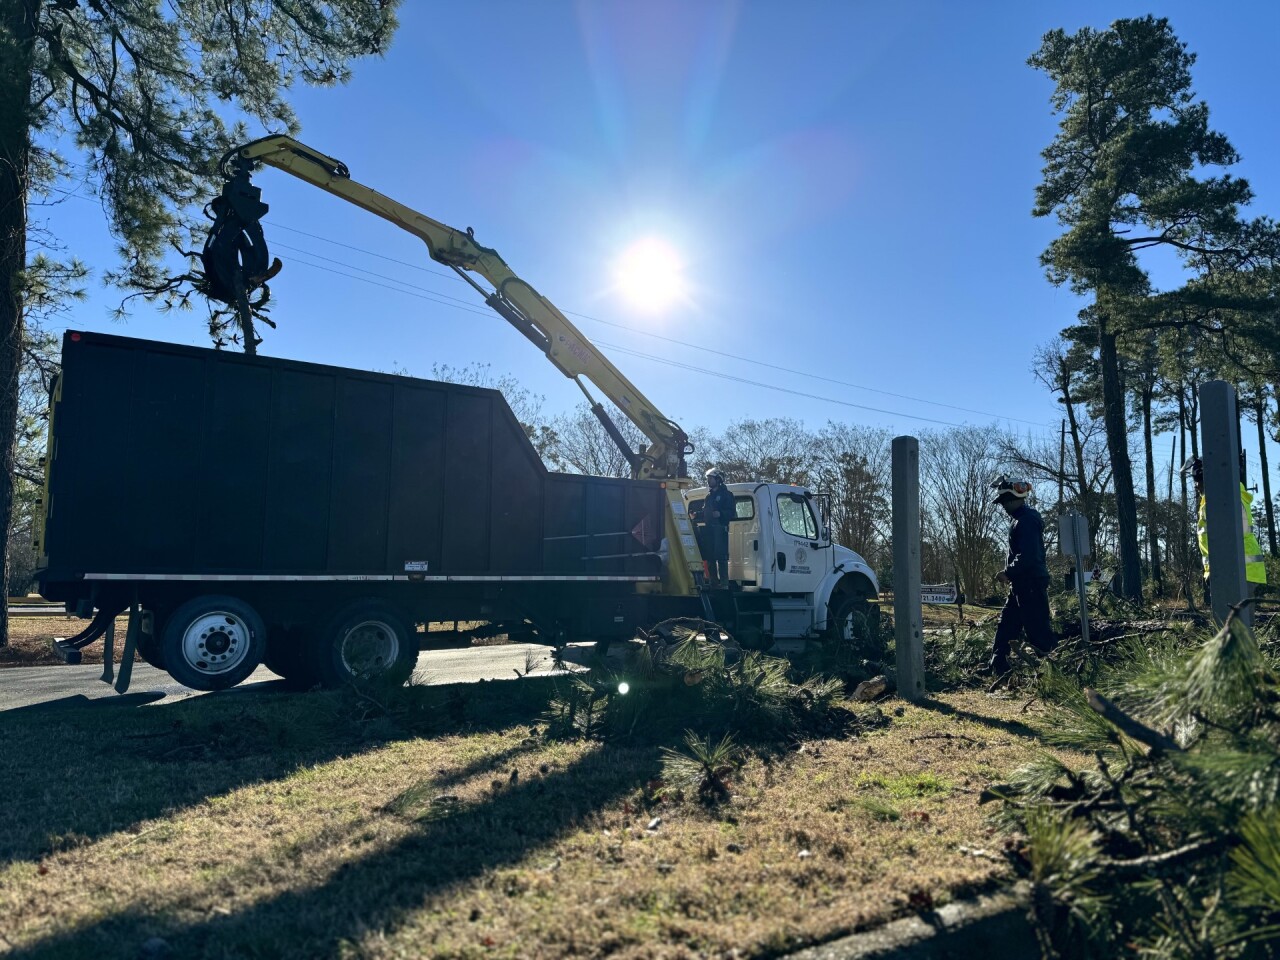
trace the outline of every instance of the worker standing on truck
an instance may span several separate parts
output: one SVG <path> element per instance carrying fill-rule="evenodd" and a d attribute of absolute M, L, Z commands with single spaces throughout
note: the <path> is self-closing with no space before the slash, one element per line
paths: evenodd
<path fill-rule="evenodd" d="M 1184 474 L 1191 473 L 1197 500 L 1197 539 L 1202 558 L 1205 602 L 1208 606 L 1211 602 L 1209 583 L 1209 544 L 1206 517 L 1206 503 L 1204 492 L 1203 464 L 1200 458 L 1192 458 L 1183 465 L 1180 472 Z M 1247 583 L 1266 584 L 1266 572 L 1261 547 L 1253 531 L 1251 507 L 1253 498 L 1242 482 L 1240 486 L 1246 577 Z"/>
<path fill-rule="evenodd" d="M 992 502 L 1002 507 L 1010 518 L 1009 545 L 1006 566 L 997 576 L 1000 582 L 1009 586 L 1010 590 L 997 627 L 989 667 L 994 674 L 1004 674 L 1010 669 L 1009 656 L 1011 645 L 1024 631 L 1031 644 L 1046 654 L 1058 644 L 1052 628 L 1047 595 L 1049 580 L 1043 541 L 1043 522 L 1039 513 L 1027 504 L 1026 499 L 1032 490 L 1029 482 L 1009 479 L 1002 475 L 991 485 L 997 492 Z"/>
<path fill-rule="evenodd" d="M 728 525 L 737 513 L 734 497 L 725 484 L 722 472 L 714 467 L 707 470 L 705 475 L 709 492 L 703 507 L 705 554 L 709 585 L 715 587 L 728 586 Z"/>

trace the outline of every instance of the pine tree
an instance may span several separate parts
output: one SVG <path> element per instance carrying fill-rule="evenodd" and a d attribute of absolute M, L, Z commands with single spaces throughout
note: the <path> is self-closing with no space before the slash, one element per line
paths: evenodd
<path fill-rule="evenodd" d="M 186 0 L 178 4 L 144 0 L 0 0 L 0 435 L 0 527 L 10 530 L 14 492 L 14 453 L 25 312 L 39 273 L 29 261 L 29 202 L 50 192 L 73 171 L 101 197 L 112 233 L 119 241 L 121 260 L 105 277 L 125 288 L 153 293 L 166 288 L 164 257 L 173 250 L 188 250 L 200 210 L 215 185 L 216 162 L 229 147 L 246 139 L 246 122 L 276 132 L 295 131 L 298 123 L 284 96 L 294 82 L 322 85 L 346 81 L 354 58 L 385 51 L 395 27 L 396 0 L 241 0 Z M 0 612 L 0 645 L 7 640 L 7 618 Z M 70 265 L 50 263 L 53 277 Z M 255 345 L 251 334 L 241 339 L 248 350 Z"/>
<path fill-rule="evenodd" d="M 1114 468 L 1122 591 L 1130 599 L 1141 599 L 1138 527 L 1117 336 L 1133 324 L 1151 290 L 1138 253 L 1158 246 L 1175 250 L 1185 257 L 1213 256 L 1240 238 L 1237 208 L 1251 199 L 1249 184 L 1229 175 L 1198 179 L 1194 174 L 1204 167 L 1229 166 L 1239 158 L 1224 135 L 1210 129 L 1208 106 L 1195 100 L 1189 74 L 1195 59 L 1165 20 L 1150 16 L 1116 21 L 1107 31 L 1084 28 L 1070 35 L 1059 29 L 1047 33 L 1028 64 L 1046 74 L 1056 85 L 1050 101 L 1060 117 L 1058 135 L 1042 153 L 1046 162 L 1033 209 L 1035 216 L 1055 215 L 1067 230 L 1041 254 L 1051 281 L 1094 296 L 1072 338 L 1098 347 L 1103 411 Z"/>

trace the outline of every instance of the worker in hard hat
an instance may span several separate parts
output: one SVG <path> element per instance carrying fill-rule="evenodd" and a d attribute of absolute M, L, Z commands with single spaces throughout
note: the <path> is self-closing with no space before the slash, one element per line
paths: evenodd
<path fill-rule="evenodd" d="M 705 474 L 708 491 L 703 507 L 701 518 L 704 525 L 703 549 L 709 585 L 713 587 L 729 586 L 728 556 L 728 526 L 736 514 L 736 504 L 733 496 L 725 484 L 723 474 L 718 468 L 712 467 Z"/>
<path fill-rule="evenodd" d="M 1253 532 L 1251 507 L 1253 498 L 1242 482 L 1240 487 L 1246 578 L 1248 583 L 1263 584 L 1267 583 L 1265 565 L 1260 544 Z M 1197 500 L 1197 539 L 1202 558 L 1206 605 L 1210 603 L 1209 578 L 1209 547 L 1204 490 L 1203 465 L 1200 458 L 1191 458 L 1180 469 L 1181 474 L 1191 474 Z"/>
<path fill-rule="evenodd" d="M 995 492 L 992 503 L 1000 506 L 1010 518 L 1006 566 L 997 574 L 998 581 L 1009 586 L 1009 593 L 999 619 L 989 664 L 990 670 L 1000 676 L 1010 669 L 1009 657 L 1011 646 L 1024 632 L 1028 641 L 1044 654 L 1049 652 L 1058 644 L 1052 628 L 1047 592 L 1050 579 L 1045 558 L 1042 517 L 1027 502 L 1032 484 L 1022 480 L 1011 480 L 1002 475 L 991 484 Z"/>

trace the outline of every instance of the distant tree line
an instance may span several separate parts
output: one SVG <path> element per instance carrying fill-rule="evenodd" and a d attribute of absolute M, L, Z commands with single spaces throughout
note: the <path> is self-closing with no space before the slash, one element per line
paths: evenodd
<path fill-rule="evenodd" d="M 1037 505 L 1044 515 L 1051 554 L 1056 550 L 1056 515 L 1071 506 L 1087 515 L 1096 557 L 1102 568 L 1116 570 L 1121 545 L 1114 482 L 1096 373 L 1086 351 L 1060 339 L 1038 351 L 1031 373 L 1056 394 L 1064 414 L 1061 432 L 1024 436 L 994 424 L 920 430 L 924 581 L 957 582 L 972 601 L 1000 593 L 994 576 L 1002 568 L 1006 525 L 1003 514 L 990 504 L 992 479 L 1003 471 L 1032 481 Z M 831 421 L 815 429 L 791 417 L 735 420 L 720 432 L 697 426 L 690 431 L 695 447 L 689 469 L 696 478 L 713 464 L 723 470 L 729 482 L 760 480 L 804 485 L 829 496 L 833 539 L 861 553 L 889 589 L 892 585 L 890 429 Z M 1130 395 L 1126 442 L 1149 451 L 1136 472 L 1147 495 L 1137 494 L 1142 570 L 1149 593 L 1199 603 L 1201 565 L 1196 542 L 1193 494 L 1176 465 L 1198 452 L 1195 374 L 1180 385 L 1160 380 L 1148 399 L 1140 368 L 1128 361 L 1121 367 L 1127 382 L 1140 383 Z M 501 390 L 546 466 L 557 471 L 620 477 L 629 475 L 629 464 L 584 404 L 559 415 L 546 415 L 544 400 L 510 375 L 495 375 L 487 364 L 459 367 L 437 365 L 428 373 L 432 378 Z M 40 491 L 48 382 L 57 365 L 56 342 L 34 328 L 24 368 L 15 525 L 10 541 L 10 595 L 26 591 L 36 561 L 30 542 Z M 1274 393 L 1266 389 L 1248 394 L 1242 408 L 1250 430 L 1261 415 L 1264 430 L 1275 431 Z M 1256 509 L 1261 542 L 1277 555 L 1273 508 L 1260 493 Z M 620 412 L 614 418 L 634 450 L 645 439 Z"/>

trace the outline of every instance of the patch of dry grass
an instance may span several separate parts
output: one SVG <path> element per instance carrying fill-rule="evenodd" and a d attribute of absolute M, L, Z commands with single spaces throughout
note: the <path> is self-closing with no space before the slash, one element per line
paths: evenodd
<path fill-rule="evenodd" d="M 163 936 L 177 956 L 343 957 L 529 957 L 770 955 L 850 931 L 1000 880 L 1002 867 L 958 850 L 992 842 L 976 798 L 984 786 L 1031 756 L 1038 746 L 1016 704 L 971 693 L 943 695 L 923 707 L 888 703 L 892 724 L 855 739 L 813 740 L 749 762 L 732 777 L 733 800 L 715 807 L 662 795 L 660 747 L 547 741 L 529 721 L 543 711 L 556 681 L 528 680 L 416 691 L 453 728 L 433 737 L 410 736 L 387 717 L 366 717 L 339 695 L 236 692 L 146 709 L 95 708 L 11 719 L 0 761 L 0 781 L 10 786 L 0 844 L 0 936 L 28 957 L 134 957 L 148 937 Z"/>
<path fill-rule="evenodd" d="M 89 621 L 67 616 L 44 616 L 17 616 L 9 618 L 9 643 L 0 649 L 0 668 L 13 667 L 56 665 L 64 663 L 50 648 L 53 637 L 67 638 L 75 635 L 88 626 Z M 119 617 L 115 624 L 115 662 L 120 662 L 128 617 Z M 103 642 L 99 641 L 82 650 L 82 662 L 102 664 L 103 660 Z"/>

